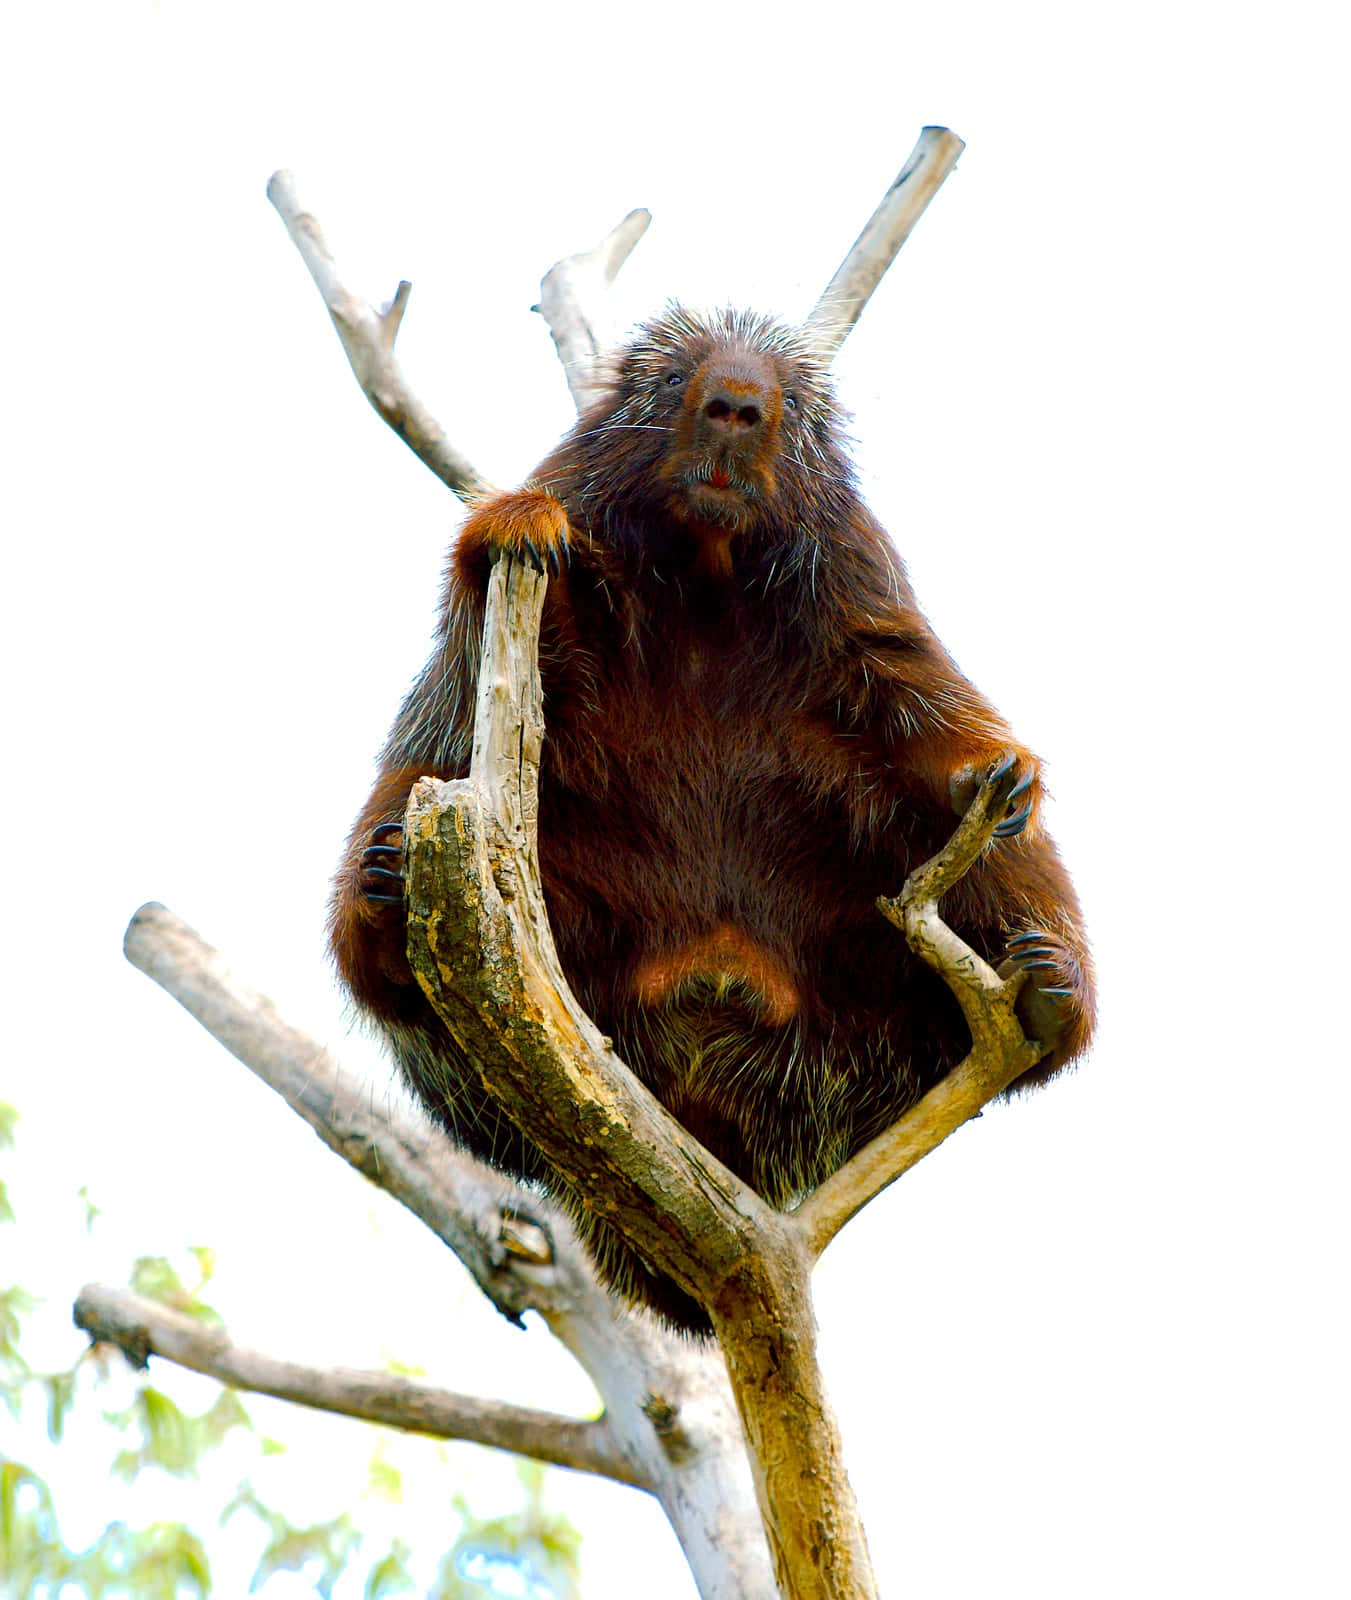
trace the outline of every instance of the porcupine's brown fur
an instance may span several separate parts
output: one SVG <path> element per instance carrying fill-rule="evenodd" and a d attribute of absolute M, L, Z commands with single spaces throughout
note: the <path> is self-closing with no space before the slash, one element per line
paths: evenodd
<path fill-rule="evenodd" d="M 777 1206 L 792 1203 L 904 1112 L 964 1055 L 970 1039 L 950 993 L 880 918 L 874 903 L 947 840 L 976 776 L 1009 751 L 1030 783 L 1009 810 L 1031 807 L 1022 831 L 1000 839 L 944 902 L 944 918 L 991 962 L 1011 955 L 1031 972 L 1021 1005 L 1027 1026 L 1055 1047 L 1018 1087 L 1044 1080 L 1087 1048 L 1094 1015 L 1091 969 L 1074 890 L 1041 821 L 1039 764 L 953 663 L 918 609 L 899 558 L 857 493 L 824 367 L 801 335 L 745 312 L 701 319 L 677 308 L 645 327 L 617 359 L 613 385 L 537 470 L 531 488 L 494 498 L 472 513 L 452 553 L 433 655 L 393 724 L 374 791 L 357 820 L 334 889 L 331 945 L 354 998 L 385 1031 L 406 1077 L 430 1112 L 471 1152 L 520 1177 L 551 1180 L 543 1160 L 494 1105 L 411 979 L 404 952 L 397 830 L 414 779 L 467 773 L 487 570 L 494 550 L 511 548 L 551 567 L 539 649 L 547 718 L 538 804 L 541 870 L 558 952 L 573 991 L 630 1067 L 705 1145 Z M 680 1327 L 707 1329 L 702 1309 L 581 1209 L 577 1216 L 603 1275 L 622 1295 L 651 1305 Z"/>

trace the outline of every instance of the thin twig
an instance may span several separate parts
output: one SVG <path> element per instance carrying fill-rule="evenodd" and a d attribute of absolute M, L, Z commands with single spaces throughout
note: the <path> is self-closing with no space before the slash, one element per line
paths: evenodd
<path fill-rule="evenodd" d="M 394 345 L 412 286 L 402 280 L 388 309 L 379 313 L 357 297 L 343 281 L 315 218 L 301 209 L 291 173 L 279 170 L 269 181 L 267 192 L 322 296 L 357 380 L 375 410 L 414 452 L 461 500 L 474 501 L 493 493 L 493 487 L 447 439 L 439 425 L 408 387 L 394 354 Z"/>
<path fill-rule="evenodd" d="M 939 917 L 938 903 L 987 848 L 1003 812 L 1004 783 L 984 782 L 947 846 L 909 875 L 899 897 L 878 900 L 879 910 L 904 933 L 913 950 L 940 974 L 956 996 L 972 1034 L 973 1048 L 966 1058 L 900 1119 L 818 1187 L 793 1214 L 812 1258 L 818 1257 L 841 1228 L 873 1198 L 971 1118 L 1044 1055 L 1044 1047 L 1028 1041 L 1012 1009 L 1024 978 L 1022 974 L 1004 980 Z"/>
<path fill-rule="evenodd" d="M 582 1421 L 518 1406 L 461 1395 L 390 1374 L 342 1368 L 320 1369 L 281 1360 L 232 1342 L 225 1332 L 131 1292 L 92 1284 L 82 1290 L 75 1304 L 75 1324 L 95 1339 L 118 1345 L 137 1366 L 154 1354 L 236 1388 L 437 1438 L 471 1441 L 646 1489 L 651 1487 L 641 1468 L 619 1451 L 604 1419 Z"/>

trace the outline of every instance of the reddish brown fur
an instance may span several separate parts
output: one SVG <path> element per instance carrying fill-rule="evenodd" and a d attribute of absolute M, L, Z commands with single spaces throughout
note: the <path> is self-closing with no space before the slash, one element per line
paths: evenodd
<path fill-rule="evenodd" d="M 984 956 L 999 962 L 1011 936 L 1042 929 L 1022 1007 L 1027 1025 L 1054 1048 L 1018 1087 L 1044 1080 L 1087 1047 L 1094 1019 L 1091 970 L 1074 890 L 1041 823 L 1039 765 L 953 664 L 920 612 L 890 542 L 857 496 L 823 368 L 800 338 L 764 320 L 732 312 L 704 322 L 676 309 L 644 330 L 618 361 L 613 387 L 539 468 L 532 488 L 486 502 L 468 520 L 450 560 L 436 648 L 391 731 L 376 789 L 358 819 L 335 888 L 331 934 L 337 963 L 358 1002 L 384 1027 L 413 1089 L 465 1146 L 511 1172 L 551 1182 L 540 1157 L 501 1115 L 409 979 L 401 904 L 369 897 L 394 888 L 397 852 L 366 856 L 373 830 L 400 822 L 413 779 L 466 773 L 488 563 L 497 549 L 513 549 L 551 567 L 540 646 L 547 729 L 540 792 L 540 858 L 559 956 L 577 995 L 631 1067 L 696 1135 L 775 1204 L 789 1204 L 905 1111 L 962 1057 L 969 1040 L 951 995 L 880 918 L 874 904 L 945 840 L 976 776 L 1009 751 L 1030 780 L 1025 831 L 998 841 L 944 904 L 944 916 Z M 706 1327 L 702 1312 L 568 1196 L 608 1279 L 685 1327 Z"/>

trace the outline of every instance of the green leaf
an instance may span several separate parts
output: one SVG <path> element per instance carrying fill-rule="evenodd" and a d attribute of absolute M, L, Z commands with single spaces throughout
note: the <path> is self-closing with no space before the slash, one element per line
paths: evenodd
<path fill-rule="evenodd" d="M 410 1378 L 425 1378 L 427 1374 L 427 1368 L 421 1366 L 405 1363 L 392 1356 L 385 1355 L 382 1364 L 383 1370 L 392 1375 Z"/>
<path fill-rule="evenodd" d="M 19 1118 L 18 1109 L 8 1102 L 0 1101 L 0 1149 L 7 1149 L 13 1147 L 15 1131 Z"/>
<path fill-rule="evenodd" d="M 384 1600 L 388 1597 L 413 1591 L 416 1585 L 407 1565 L 411 1552 L 408 1546 L 396 1540 L 389 1552 L 371 1568 L 367 1578 L 363 1600 Z"/>
<path fill-rule="evenodd" d="M 214 1254 L 203 1247 L 195 1247 L 192 1252 L 196 1256 L 201 1274 L 195 1290 L 188 1290 L 170 1261 L 163 1257 L 139 1257 L 134 1264 L 130 1281 L 131 1288 L 137 1293 L 154 1300 L 209 1326 L 223 1326 L 223 1320 L 214 1309 L 198 1298 L 198 1292 L 207 1281 L 214 1266 Z"/>
<path fill-rule="evenodd" d="M 368 1467 L 368 1493 L 392 1503 L 399 1503 L 403 1497 L 403 1482 L 401 1473 L 377 1450 Z"/>
<path fill-rule="evenodd" d="M 190 1252 L 197 1260 L 200 1277 L 195 1293 L 200 1291 L 213 1277 L 215 1269 L 216 1255 L 214 1249 L 204 1246 L 190 1246 Z"/>
<path fill-rule="evenodd" d="M 68 1371 L 43 1375 L 41 1381 L 47 1392 L 48 1408 L 48 1434 L 53 1443 L 60 1443 L 63 1436 L 66 1418 L 75 1397 L 76 1368 Z"/>
<path fill-rule="evenodd" d="M 540 1463 L 520 1459 L 515 1465 L 526 1499 L 521 1510 L 489 1519 L 475 1518 L 461 1505 L 465 1522 L 443 1566 L 431 1600 L 461 1600 L 461 1596 L 481 1596 L 497 1571 L 513 1570 L 513 1589 L 529 1596 L 550 1596 L 554 1600 L 577 1600 L 580 1595 L 580 1536 L 565 1518 L 548 1510 L 543 1501 L 548 1470 Z"/>
<path fill-rule="evenodd" d="M 119 1413 L 105 1413 L 105 1419 L 115 1427 L 140 1430 L 140 1443 L 121 1452 L 114 1459 L 112 1469 L 115 1475 L 130 1483 L 147 1467 L 155 1466 L 175 1477 L 196 1476 L 203 1455 L 218 1447 L 234 1427 L 252 1428 L 251 1418 L 234 1392 L 223 1388 L 210 1408 L 196 1417 L 183 1412 L 166 1394 L 150 1385 L 143 1386 L 129 1410 Z"/>
<path fill-rule="evenodd" d="M 165 1304 L 175 1304 L 185 1296 L 184 1286 L 177 1272 L 169 1260 L 164 1257 L 141 1256 L 134 1262 L 130 1279 L 130 1287 L 137 1293 Z"/>
<path fill-rule="evenodd" d="M 363 1540 L 345 1513 L 329 1522 L 305 1528 L 290 1527 L 273 1514 L 269 1519 L 273 1533 L 251 1581 L 250 1589 L 253 1593 L 278 1571 L 302 1572 L 326 1600 L 330 1600 L 333 1586 L 356 1556 Z"/>
<path fill-rule="evenodd" d="M 92 1231 L 94 1224 L 102 1214 L 102 1209 L 93 1202 L 89 1194 L 88 1186 L 81 1186 L 77 1192 L 85 1205 L 85 1228 L 87 1233 Z"/>
<path fill-rule="evenodd" d="M 40 1301 L 16 1285 L 0 1291 L 0 1356 L 17 1356 L 17 1345 L 21 1329 L 21 1319 L 35 1308 Z"/>

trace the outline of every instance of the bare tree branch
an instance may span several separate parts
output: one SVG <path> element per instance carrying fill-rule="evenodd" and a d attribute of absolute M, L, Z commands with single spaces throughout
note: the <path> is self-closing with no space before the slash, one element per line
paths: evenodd
<path fill-rule="evenodd" d="M 542 1209 L 538 1198 L 461 1154 L 430 1124 L 391 1105 L 376 1109 L 366 1088 L 343 1072 L 330 1055 L 300 1030 L 285 1022 L 271 1001 L 234 979 L 220 954 L 164 907 L 152 902 L 138 910 L 123 941 L 127 959 L 174 997 L 194 1018 L 308 1123 L 331 1150 L 413 1212 L 460 1257 L 494 1304 L 515 1322 L 527 1307 L 548 1299 L 550 1273 L 560 1270 L 549 1234 L 530 1219 Z M 525 1278 L 520 1269 L 529 1263 L 535 1269 Z"/>
<path fill-rule="evenodd" d="M 379 313 L 363 302 L 344 284 L 315 217 L 301 210 L 291 173 L 279 170 L 269 181 L 267 192 L 321 293 L 357 380 L 375 410 L 414 452 L 459 498 L 470 502 L 494 493 L 492 486 L 448 440 L 438 424 L 407 386 L 393 350 L 412 285 L 401 281 L 389 308 Z"/>
<path fill-rule="evenodd" d="M 597 1282 L 570 1222 L 546 1201 L 453 1149 L 433 1126 L 388 1106 L 377 1113 L 366 1090 L 341 1071 L 322 1047 L 283 1020 L 271 1002 L 233 979 L 219 954 L 163 907 L 151 904 L 137 912 L 126 935 L 127 958 L 178 1000 L 220 1042 L 286 1100 L 344 1160 L 403 1203 L 454 1249 L 495 1304 L 514 1320 L 533 1307 L 588 1374 L 601 1396 L 614 1447 L 663 1504 L 705 1600 L 775 1600 L 777 1591 L 762 1538 L 749 1464 L 719 1350 L 668 1334 L 649 1319 L 624 1312 Z M 137 1346 L 129 1334 L 118 1341 L 134 1358 Z"/>
<path fill-rule="evenodd" d="M 644 1472 L 617 1447 L 606 1420 L 582 1421 L 512 1405 L 465 1396 L 389 1374 L 341 1368 L 318 1369 L 280 1360 L 232 1342 L 226 1332 L 130 1292 L 92 1285 L 83 1289 L 75 1304 L 75 1324 L 95 1339 L 116 1344 L 138 1366 L 153 1354 L 242 1390 L 246 1390 L 432 1437 L 470 1441 L 598 1475 L 644 1489 L 652 1488 Z"/>
<path fill-rule="evenodd" d="M 652 221 L 649 211 L 635 208 L 591 250 L 560 259 L 542 279 L 540 301 L 533 309 L 546 318 L 578 412 L 583 411 L 600 390 L 596 382 L 597 359 L 613 342 L 609 310 L 609 289 L 619 270 Z"/>
<path fill-rule="evenodd" d="M 826 355 L 835 354 L 858 320 L 866 304 L 936 192 L 953 169 L 965 143 L 945 127 L 926 127 L 900 172 L 805 322 L 807 327 L 815 331 Z"/>

